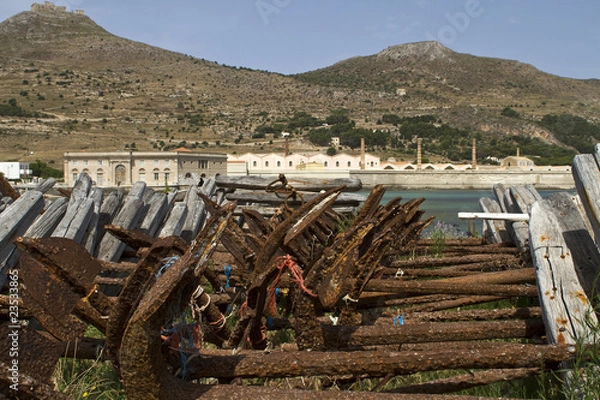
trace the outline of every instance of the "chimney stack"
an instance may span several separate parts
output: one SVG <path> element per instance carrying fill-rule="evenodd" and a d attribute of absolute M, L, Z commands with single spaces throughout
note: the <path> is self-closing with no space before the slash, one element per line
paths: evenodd
<path fill-rule="evenodd" d="M 473 139 L 472 150 L 472 168 L 474 171 L 477 167 L 476 155 L 477 153 L 476 143 L 476 139 Z"/>
<path fill-rule="evenodd" d="M 284 155 L 286 158 L 289 154 L 289 143 L 287 135 L 285 138 L 285 146 Z"/>
<path fill-rule="evenodd" d="M 422 158 L 422 138 L 417 138 L 417 169 L 421 170 Z"/>
<path fill-rule="evenodd" d="M 365 169 L 365 159 L 366 161 L 365 152 L 365 142 L 364 137 L 361 137 L 360 158 L 360 169 L 363 170 Z"/>

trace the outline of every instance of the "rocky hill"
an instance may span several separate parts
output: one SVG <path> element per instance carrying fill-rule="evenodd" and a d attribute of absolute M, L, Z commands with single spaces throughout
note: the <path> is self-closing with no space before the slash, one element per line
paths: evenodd
<path fill-rule="evenodd" d="M 76 151 L 173 148 L 183 144 L 208 151 L 232 152 L 253 151 L 282 151 L 283 145 L 277 138 L 251 139 L 258 126 L 279 124 L 284 126 L 300 111 L 322 120 L 335 110 L 345 108 L 358 127 L 398 130 L 395 126 L 381 122 L 382 115 L 393 114 L 401 116 L 434 115 L 441 123 L 470 132 L 484 143 L 516 135 L 539 138 L 545 142 L 568 147 L 538 123 L 543 115 L 568 113 L 592 122 L 600 122 L 600 81 L 562 78 L 541 72 L 532 66 L 512 61 L 456 53 L 436 42 L 413 43 L 391 47 L 371 56 L 351 58 L 324 69 L 291 76 L 226 66 L 121 38 L 111 34 L 84 15 L 62 11 L 21 12 L 0 24 L 0 105 L 13 101 L 21 112 L 0 117 L 0 160 L 32 160 L 39 159 L 60 168 L 64 151 Z M 296 129 L 291 143 L 292 151 L 315 149 L 305 138 L 302 129 Z M 518 118 L 501 114 L 507 107 L 518 111 Z M 397 155 L 388 149 L 381 156 Z"/>

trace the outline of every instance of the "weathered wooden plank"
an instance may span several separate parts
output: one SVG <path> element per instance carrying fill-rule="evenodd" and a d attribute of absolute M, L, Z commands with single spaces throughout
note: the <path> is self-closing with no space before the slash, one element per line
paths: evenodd
<path fill-rule="evenodd" d="M 6 196 L 0 199 L 0 212 L 2 212 L 11 205 L 14 200 L 10 197 Z"/>
<path fill-rule="evenodd" d="M 169 205 L 166 193 L 154 192 L 148 202 L 148 210 L 140 225 L 139 229 L 143 232 L 151 236 L 155 236 L 161 223 L 162 223 L 169 210 Z"/>
<path fill-rule="evenodd" d="M 295 376 L 366 374 L 372 376 L 405 375 L 417 372 L 452 369 L 517 368 L 538 367 L 545 364 L 560 362 L 573 356 L 576 350 L 574 346 L 560 345 L 538 345 L 489 343 L 483 348 L 467 351 L 448 348 L 438 351 L 422 351 L 396 352 L 390 351 L 330 352 L 325 355 L 321 352 L 276 352 L 255 354 L 259 352 L 244 353 L 233 356 L 224 351 L 214 352 L 220 355 L 204 355 L 188 359 L 188 369 L 191 380 L 203 377 L 233 378 L 274 377 L 280 378 Z"/>
<path fill-rule="evenodd" d="M 138 181 L 133 184 L 131 189 L 126 196 L 124 201 L 126 202 L 132 199 L 138 199 L 143 200 L 144 193 L 146 190 L 146 183 L 141 181 Z"/>
<path fill-rule="evenodd" d="M 53 201 L 51 205 L 46 209 L 44 213 L 38 216 L 34 222 L 23 235 L 24 237 L 39 238 L 49 237 L 58 225 L 66 212 L 68 203 L 68 199 L 64 197 L 60 197 Z"/>
<path fill-rule="evenodd" d="M 179 193 L 179 191 L 177 190 L 173 190 L 167 193 L 167 200 L 170 205 L 172 205 L 174 204 Z"/>
<path fill-rule="evenodd" d="M 534 286 L 500 284 L 466 285 L 462 283 L 438 281 L 406 281 L 373 279 L 366 284 L 365 291 L 416 294 L 452 294 L 475 295 L 488 295 L 514 297 L 532 297 L 537 295 L 537 290 Z"/>
<path fill-rule="evenodd" d="M 162 227 L 158 236 L 161 238 L 169 236 L 179 236 L 183 228 L 187 215 L 188 211 L 187 206 L 184 202 L 178 202 L 172 207 L 166 221 Z"/>
<path fill-rule="evenodd" d="M 322 190 L 327 190 L 345 185 L 342 191 L 351 192 L 358 191 L 362 188 L 362 184 L 359 179 L 349 178 L 324 179 L 310 178 L 295 178 L 288 178 L 288 184 L 296 190 L 301 191 L 319 192 Z M 274 176 L 229 176 L 221 175 L 215 178 L 217 186 L 221 187 L 238 189 L 263 190 L 278 177 Z"/>
<path fill-rule="evenodd" d="M 89 198 L 80 198 L 72 196 L 64 216 L 54 231 L 50 236 L 54 237 L 70 238 L 80 244 L 83 242 L 88 225 L 92 218 L 94 206 L 94 201 Z"/>
<path fill-rule="evenodd" d="M 71 194 L 66 212 L 62 219 L 51 235 L 53 237 L 59 237 L 68 238 L 73 240 L 80 244 L 84 242 L 86 233 L 94 212 L 94 198 L 88 197 L 92 189 L 92 181 L 88 174 L 82 172 L 76 181 Z M 99 195 L 95 195 L 96 200 Z M 103 195 L 100 192 L 100 197 Z"/>
<path fill-rule="evenodd" d="M 366 346 L 429 342 L 439 342 L 526 338 L 541 337 L 544 333 L 544 325 L 540 318 L 524 320 L 463 322 L 421 322 L 391 326 L 374 325 L 360 326 L 344 326 L 322 325 L 326 349 L 345 349 Z"/>
<path fill-rule="evenodd" d="M 90 198 L 93 202 L 92 215 L 85 235 L 84 246 L 89 253 L 93 255 L 98 239 L 98 234 L 99 226 L 98 226 L 104 193 L 102 189 L 98 187 L 93 187 L 90 193 Z"/>
<path fill-rule="evenodd" d="M 532 205 L 537 201 L 542 200 L 541 196 L 533 186 L 534 185 L 518 185 L 510 187 L 510 194 L 514 202 L 522 214 L 523 213 L 529 213 Z"/>
<path fill-rule="evenodd" d="M 573 261 L 578 280 L 595 309 L 600 301 L 600 286 L 600 254 L 589 231 L 579 208 L 571 195 L 565 192 L 556 192 L 546 198 L 553 208 L 556 215 L 559 215 L 559 222 L 563 230 L 563 237 L 565 242 L 570 249 L 573 257 Z"/>
<path fill-rule="evenodd" d="M 483 238 L 489 243 L 507 243 L 511 242 L 510 234 L 507 230 L 505 221 L 497 221 L 485 220 L 483 224 Z M 502 213 L 503 211 L 497 200 L 485 197 L 479 200 L 479 204 L 482 211 L 486 213 Z"/>
<path fill-rule="evenodd" d="M 142 201 L 138 198 L 130 198 L 123 206 L 120 211 L 114 219 L 112 224 L 128 229 L 134 229 L 137 225 L 141 216 L 141 211 L 143 210 Z M 99 245 L 97 258 L 104 261 L 112 261 L 117 262 L 120 258 L 122 253 L 125 248 L 125 244 L 118 239 L 111 235 L 105 235 Z"/>
<path fill-rule="evenodd" d="M 494 369 L 483 371 L 469 372 L 465 374 L 448 378 L 444 378 L 432 381 L 414 384 L 385 391 L 384 393 L 394 393 L 415 394 L 419 393 L 436 394 L 450 393 L 499 382 L 506 382 L 521 379 L 540 374 L 543 371 L 537 367 L 531 368 L 501 369 Z"/>
<path fill-rule="evenodd" d="M 300 205 L 303 201 L 307 201 L 314 198 L 315 194 L 310 192 L 301 193 L 302 200 L 299 195 L 296 199 L 289 198 L 286 202 L 286 197 L 276 193 L 270 192 L 240 191 L 236 191 L 226 195 L 226 198 L 231 201 L 236 201 L 240 204 L 251 203 L 256 203 L 272 205 L 280 205 L 285 201 L 289 206 Z M 341 193 L 336 200 L 335 205 L 346 205 L 357 206 L 366 200 L 366 196 L 356 193 Z"/>
<path fill-rule="evenodd" d="M 92 187 L 92 181 L 89 175 L 84 172 L 79 175 L 75 183 L 71 192 L 70 198 L 70 202 L 76 202 L 83 199 L 87 198 Z"/>
<path fill-rule="evenodd" d="M 522 221 L 517 221 L 507 224 L 507 229 L 512 239 L 513 243 L 522 251 L 528 251 L 529 232 L 527 223 Z M 516 204 L 514 199 L 510 192 L 510 188 L 506 188 L 502 185 L 495 185 L 495 193 L 503 211 L 509 213 L 522 213 L 520 207 Z M 502 187 L 505 190 L 502 192 Z"/>
<path fill-rule="evenodd" d="M 27 191 L 11 204 L 8 210 L 0 214 L 0 290 L 3 286 L 6 279 L 6 273 L 8 269 L 14 267 L 16 259 L 15 255 L 15 246 L 12 242 L 16 237 L 22 235 L 29 227 L 44 208 L 44 204 L 43 193 L 36 191 Z"/>
<path fill-rule="evenodd" d="M 112 224 L 112 221 L 119 211 L 121 207 L 121 202 L 125 193 L 121 190 L 116 191 L 112 191 L 105 197 L 101 206 L 97 226 L 97 231 L 96 244 L 93 252 L 89 252 L 95 257 L 97 254 L 98 248 L 105 234 L 104 226 Z"/>
<path fill-rule="evenodd" d="M 43 193 L 47 193 L 51 188 L 53 188 L 56 183 L 56 181 L 54 178 L 50 177 L 50 178 L 45 179 L 40 182 L 36 185 L 34 189 Z"/>
<path fill-rule="evenodd" d="M 589 326 L 598 326 L 598 321 L 595 313 L 578 278 L 578 273 L 574 264 L 576 259 L 581 261 L 581 257 L 574 255 L 579 251 L 584 251 L 591 256 L 590 250 L 581 247 L 584 226 L 580 216 L 573 203 L 565 196 L 536 202 L 531 208 L 531 219 L 529 224 L 532 259 L 535 265 L 540 302 L 542 308 L 549 343 L 574 343 L 578 340 L 585 340 L 589 334 Z M 598 260 L 598 254 L 594 254 L 593 262 Z M 568 218 L 569 222 L 560 222 Z"/>
<path fill-rule="evenodd" d="M 199 231 L 201 226 L 204 222 L 204 219 L 206 215 L 204 202 L 199 198 L 196 192 L 197 188 L 190 188 L 187 193 L 184 202 L 187 207 L 187 216 L 185 219 L 184 224 L 180 236 L 188 243 L 196 236 Z"/>
<path fill-rule="evenodd" d="M 594 235 L 596 244 L 600 245 L 600 171 L 598 167 L 597 159 L 593 155 L 587 154 L 582 154 L 574 156 L 573 163 L 573 176 L 576 188 L 592 228 Z M 596 145 L 596 152 L 600 152 L 600 147 Z"/>

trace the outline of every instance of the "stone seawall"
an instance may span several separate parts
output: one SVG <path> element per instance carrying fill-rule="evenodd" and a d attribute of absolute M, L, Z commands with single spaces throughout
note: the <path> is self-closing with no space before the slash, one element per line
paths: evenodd
<path fill-rule="evenodd" d="M 372 187 L 378 184 L 406 189 L 491 189 L 494 184 L 499 183 L 507 185 L 521 185 L 530 184 L 540 189 L 575 190 L 575 184 L 570 171 L 481 171 L 477 170 L 461 171 L 435 171 L 431 170 L 411 171 L 364 171 L 354 170 L 350 172 L 350 177 L 360 179 L 364 187 Z"/>

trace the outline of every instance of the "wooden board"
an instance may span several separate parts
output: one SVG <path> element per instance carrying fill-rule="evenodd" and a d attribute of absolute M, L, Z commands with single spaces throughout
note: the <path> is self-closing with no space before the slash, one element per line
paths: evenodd
<path fill-rule="evenodd" d="M 578 194 L 585 210 L 596 239 L 596 244 L 600 244 L 600 171 L 598 167 L 597 160 L 593 155 L 587 154 L 574 156 L 573 165 L 573 176 Z M 596 152 L 598 152 L 598 146 L 596 146 Z"/>
<path fill-rule="evenodd" d="M 64 197 L 60 197 L 55 200 L 45 211 L 44 213 L 40 215 L 22 236 L 34 238 L 42 238 L 49 237 L 61 220 L 66 212 L 68 199 Z"/>
<path fill-rule="evenodd" d="M 362 188 L 362 184 L 359 179 L 351 178 L 324 179 L 310 178 L 302 178 L 292 177 L 288 179 L 288 184 L 297 190 L 302 191 L 318 192 L 322 190 L 328 190 L 343 185 L 347 185 L 342 191 L 358 191 Z M 222 187 L 238 189 L 265 190 L 268 185 L 278 178 L 274 175 L 270 176 L 225 176 L 221 175 L 215 178 L 217 186 Z"/>
<path fill-rule="evenodd" d="M 275 193 L 252 191 L 236 191 L 234 193 L 230 193 L 226 195 L 227 200 L 236 201 L 240 204 L 250 204 L 255 203 L 273 205 L 281 205 L 286 199 L 287 196 Z M 355 193 L 340 193 L 335 202 L 336 205 L 346 205 L 357 206 L 362 202 L 366 201 L 366 196 Z M 298 195 L 295 200 L 290 197 L 287 201 L 287 205 L 301 205 L 303 198 L 304 202 L 312 199 L 317 195 L 314 193 L 305 193 L 301 193 L 302 200 Z"/>
<path fill-rule="evenodd" d="M 573 256 L 583 249 L 579 246 L 584 245 L 583 238 L 585 227 L 575 206 L 564 197 L 558 197 L 536 202 L 531 208 L 531 218 L 529 223 L 531 256 L 535 266 L 538 289 L 548 341 L 552 343 L 575 343 L 578 339 L 585 340 L 589 332 L 587 322 L 597 327 L 598 323 L 596 315 L 579 281 L 575 261 L 580 259 Z M 571 240 L 572 237 L 580 237 L 575 241 Z M 594 254 L 595 260 L 599 259 L 598 255 Z"/>
<path fill-rule="evenodd" d="M 484 220 L 483 225 L 483 236 L 487 243 L 507 243 L 511 241 L 510 234 L 508 233 L 506 221 L 490 220 Z M 502 209 L 497 201 L 490 198 L 484 197 L 479 200 L 479 203 L 481 210 L 487 213 L 502 213 Z"/>
<path fill-rule="evenodd" d="M 22 235 L 29 227 L 44 208 L 44 204 L 43 193 L 36 191 L 28 191 L 13 202 L 9 208 L 0 215 L 0 289 L 2 289 L 6 279 L 7 270 L 14 267 L 17 259 L 15 251 L 16 247 L 12 241 L 18 236 Z"/>

